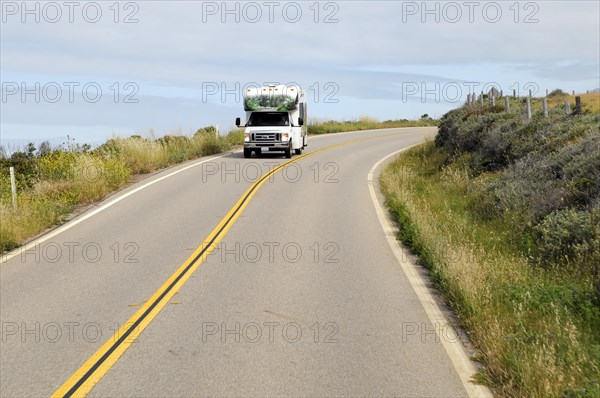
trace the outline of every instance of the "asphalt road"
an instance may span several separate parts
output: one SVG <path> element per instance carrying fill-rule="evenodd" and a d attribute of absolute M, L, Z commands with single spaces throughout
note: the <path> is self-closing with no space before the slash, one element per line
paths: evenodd
<path fill-rule="evenodd" d="M 468 396 L 454 359 L 450 357 L 414 289 L 387 242 L 366 182 L 370 168 L 380 159 L 393 152 L 422 141 L 435 132 L 430 128 L 407 128 L 312 137 L 308 151 L 367 137 L 378 137 L 324 150 L 295 162 L 269 179 L 254 195 L 239 218 L 207 258 L 88 394 L 101 397 L 206 396 L 371 396 L 454 397 Z M 0 319 L 3 327 L 0 348 L 0 393 L 1 397 L 50 396 L 123 326 L 192 254 L 260 174 L 285 161 L 278 156 L 244 159 L 240 152 L 232 152 L 208 161 L 201 159 L 158 173 L 112 196 L 88 211 L 103 210 L 0 264 Z M 128 193 L 133 193 L 107 208 L 101 206 Z"/>

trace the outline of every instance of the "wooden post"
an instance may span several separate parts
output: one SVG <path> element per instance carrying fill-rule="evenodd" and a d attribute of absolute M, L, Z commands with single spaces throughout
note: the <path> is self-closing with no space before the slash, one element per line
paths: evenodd
<path fill-rule="evenodd" d="M 508 97 L 504 97 L 505 101 L 504 100 L 505 104 L 505 112 L 509 113 L 510 111 L 510 102 Z"/>
<path fill-rule="evenodd" d="M 16 210 L 17 208 L 17 194 L 16 187 L 15 174 L 14 167 L 10 167 L 9 169 L 10 175 L 11 191 L 12 195 L 12 204 L 14 209 Z"/>
<path fill-rule="evenodd" d="M 582 111 L 581 106 L 581 98 L 580 96 L 576 96 L 575 99 L 575 113 L 577 114 L 581 114 Z"/>
<path fill-rule="evenodd" d="M 566 115 L 569 115 L 571 112 L 571 108 L 569 99 L 567 99 L 565 103 L 565 111 Z"/>
<path fill-rule="evenodd" d="M 545 96 L 543 99 L 543 113 L 545 118 L 549 117 L 548 116 L 548 104 L 547 99 Z"/>
<path fill-rule="evenodd" d="M 527 116 L 528 120 L 530 120 L 532 119 L 531 106 L 531 102 L 529 97 L 526 98 Z"/>
<path fill-rule="evenodd" d="M 495 99 L 494 93 L 492 91 L 491 96 L 491 103 L 492 107 L 495 107 L 496 104 Z"/>

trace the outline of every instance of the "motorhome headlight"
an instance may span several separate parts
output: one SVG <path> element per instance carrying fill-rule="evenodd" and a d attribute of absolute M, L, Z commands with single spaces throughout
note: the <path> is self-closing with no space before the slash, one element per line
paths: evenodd
<path fill-rule="evenodd" d="M 249 142 L 250 140 L 250 133 L 244 132 L 244 142 Z"/>
<path fill-rule="evenodd" d="M 289 133 L 282 133 L 281 138 L 282 136 L 282 141 L 288 141 L 289 139 Z"/>

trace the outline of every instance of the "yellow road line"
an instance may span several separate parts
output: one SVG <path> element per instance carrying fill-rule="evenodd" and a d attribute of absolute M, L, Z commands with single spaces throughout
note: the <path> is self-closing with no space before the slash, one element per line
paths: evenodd
<path fill-rule="evenodd" d="M 78 369 L 51 397 L 84 397 L 102 378 L 177 292 L 214 249 L 237 220 L 259 188 L 273 175 L 289 165 L 304 158 L 329 149 L 372 139 L 391 136 L 396 134 L 388 134 L 372 137 L 362 138 L 328 146 L 299 156 L 281 164 L 263 175 L 253 183 L 195 251 L 144 304 L 131 318 Z"/>

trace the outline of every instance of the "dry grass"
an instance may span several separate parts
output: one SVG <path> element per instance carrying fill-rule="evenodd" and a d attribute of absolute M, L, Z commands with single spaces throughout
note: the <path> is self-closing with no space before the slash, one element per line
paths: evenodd
<path fill-rule="evenodd" d="M 575 111 L 575 97 L 577 96 L 581 97 L 582 107 L 582 111 L 585 113 L 590 113 L 595 114 L 600 113 L 600 93 L 586 93 L 588 94 L 564 95 L 556 95 L 547 97 L 548 106 L 550 110 L 555 110 L 559 109 L 564 111 L 567 98 L 570 103 L 571 111 Z M 531 99 L 531 107 L 533 112 L 541 112 L 543 108 L 543 99 L 539 97 Z M 524 109 L 524 104 L 525 98 L 515 99 L 511 98 L 511 107 L 517 106 Z M 503 99 L 497 99 L 497 104 L 504 105 Z"/>

